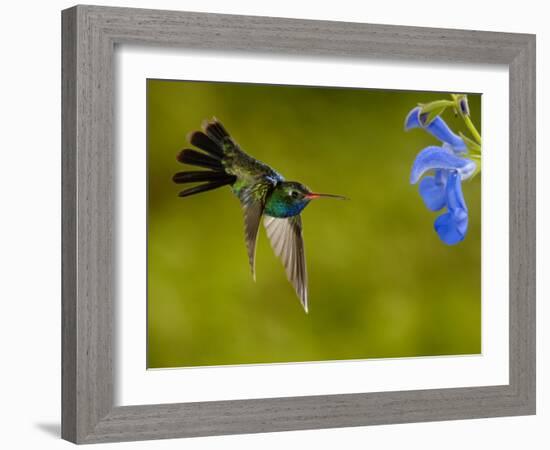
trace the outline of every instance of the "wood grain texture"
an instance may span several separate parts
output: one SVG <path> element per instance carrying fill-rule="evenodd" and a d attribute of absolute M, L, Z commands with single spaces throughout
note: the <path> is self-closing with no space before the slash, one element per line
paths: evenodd
<path fill-rule="evenodd" d="M 62 44 L 62 184 L 62 406 L 62 436 L 72 441 L 76 441 L 76 358 L 77 354 L 76 313 L 77 304 L 76 285 L 76 270 L 77 266 L 76 247 L 76 136 L 76 63 L 77 59 L 76 46 L 76 10 L 72 9 L 62 15 L 62 35 L 64 36 Z"/>
<path fill-rule="evenodd" d="M 533 35 L 349 23 L 86 6 L 77 6 L 62 12 L 62 84 L 63 207 L 62 370 L 62 437 L 73 442 L 86 443 L 275 431 L 530 414 L 535 413 L 535 39 Z M 116 44 L 141 44 L 208 50 L 294 55 L 298 57 L 325 56 L 333 58 L 376 58 L 418 61 L 506 64 L 510 74 L 510 299 L 510 384 L 500 386 L 211 402 L 113 407 L 113 316 L 115 312 L 115 286 L 114 220 L 116 197 L 113 178 L 115 159 L 113 116 L 113 55 Z"/>
<path fill-rule="evenodd" d="M 516 56 L 509 66 L 510 78 L 510 163 L 509 206 L 510 212 L 509 229 L 510 261 L 509 265 L 510 317 L 510 385 L 517 389 L 517 395 L 535 412 L 536 376 L 535 316 L 536 256 L 536 142 L 535 41 L 534 37 Z"/>

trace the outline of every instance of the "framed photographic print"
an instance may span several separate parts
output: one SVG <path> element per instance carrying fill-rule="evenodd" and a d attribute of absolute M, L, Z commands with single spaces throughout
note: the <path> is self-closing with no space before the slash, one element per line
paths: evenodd
<path fill-rule="evenodd" d="M 63 10 L 63 395 L 62 436 L 69 441 L 85 443 L 216 435 L 531 414 L 535 412 L 535 42 L 533 35 L 86 6 Z"/>

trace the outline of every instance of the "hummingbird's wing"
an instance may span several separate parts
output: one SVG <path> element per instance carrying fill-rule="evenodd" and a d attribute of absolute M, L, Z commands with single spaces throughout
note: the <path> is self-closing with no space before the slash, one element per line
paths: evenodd
<path fill-rule="evenodd" d="M 249 260 L 253 278 L 255 279 L 255 254 L 258 231 L 260 220 L 263 214 L 266 198 L 273 186 L 270 182 L 260 181 L 242 190 L 239 194 L 239 198 L 243 209 L 245 238 Z"/>
<path fill-rule="evenodd" d="M 264 216 L 264 224 L 273 249 L 276 255 L 280 258 L 284 265 L 288 280 L 291 282 L 307 314 L 308 311 L 308 281 L 302 232 L 302 223 L 300 215 L 296 215 L 288 218 L 276 218 L 268 216 Z"/>

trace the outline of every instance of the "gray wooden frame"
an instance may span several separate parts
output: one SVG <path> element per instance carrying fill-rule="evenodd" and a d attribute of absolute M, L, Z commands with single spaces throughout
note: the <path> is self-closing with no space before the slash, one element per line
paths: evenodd
<path fill-rule="evenodd" d="M 62 236 L 62 438 L 78 443 L 86 443 L 306 429 L 535 414 L 535 39 L 534 35 L 317 21 L 88 6 L 76 6 L 62 12 Z M 357 58 L 373 57 L 422 61 L 504 64 L 509 67 L 510 95 L 510 283 L 509 384 L 497 386 L 370 393 L 115 407 L 113 401 L 113 329 L 115 269 L 113 247 L 114 187 L 113 98 L 113 55 L 115 44 L 142 44 L 201 49 Z"/>

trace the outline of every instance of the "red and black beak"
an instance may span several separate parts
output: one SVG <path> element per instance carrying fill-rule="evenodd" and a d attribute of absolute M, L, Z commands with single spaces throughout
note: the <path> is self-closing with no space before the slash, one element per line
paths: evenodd
<path fill-rule="evenodd" d="M 348 200 L 348 198 L 343 196 L 333 194 L 317 193 L 311 192 L 305 195 L 306 200 L 307 199 L 328 198 L 330 198 L 342 200 Z"/>

